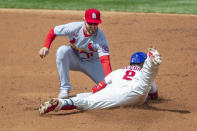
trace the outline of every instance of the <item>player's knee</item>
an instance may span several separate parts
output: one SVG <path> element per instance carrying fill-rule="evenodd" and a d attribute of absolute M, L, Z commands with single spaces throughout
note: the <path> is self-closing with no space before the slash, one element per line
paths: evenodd
<path fill-rule="evenodd" d="M 62 45 L 64 46 L 60 46 L 57 51 L 56 55 L 56 59 L 63 59 L 67 56 L 70 51 L 70 50 L 69 46 Z"/>

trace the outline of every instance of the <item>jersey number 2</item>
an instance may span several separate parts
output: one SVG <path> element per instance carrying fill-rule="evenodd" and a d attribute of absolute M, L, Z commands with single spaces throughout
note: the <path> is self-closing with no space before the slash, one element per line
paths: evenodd
<path fill-rule="evenodd" d="M 123 79 L 130 80 L 132 80 L 131 77 L 135 76 L 135 72 L 130 70 L 127 70 L 124 76 L 123 75 Z"/>

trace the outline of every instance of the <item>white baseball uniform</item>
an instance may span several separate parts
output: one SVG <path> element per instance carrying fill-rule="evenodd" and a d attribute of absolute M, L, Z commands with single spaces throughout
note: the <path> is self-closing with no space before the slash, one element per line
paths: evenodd
<path fill-rule="evenodd" d="M 119 69 L 112 72 L 104 79 L 107 84 L 107 86 L 101 90 L 93 94 L 94 93 L 83 93 L 79 94 L 72 98 L 68 99 L 60 99 L 62 106 L 67 105 L 70 103 L 70 105 L 76 106 L 76 108 L 81 110 L 96 109 L 100 109 L 114 107 L 124 105 L 139 105 L 144 103 L 151 89 L 152 88 L 156 88 L 154 80 L 157 74 L 159 68 L 159 64 L 154 64 L 148 56 L 143 66 L 143 68 L 141 68 L 137 66 L 130 66 L 126 67 L 123 69 Z"/>
<path fill-rule="evenodd" d="M 111 67 L 109 59 L 108 60 L 108 65 L 105 64 L 105 60 L 102 64 L 101 58 L 104 56 L 110 56 L 109 52 L 108 43 L 104 34 L 99 28 L 97 29 L 96 33 L 91 36 L 87 36 L 85 33 L 84 28 L 84 22 L 73 22 L 67 24 L 56 26 L 52 29 L 51 34 L 53 35 L 48 34 L 47 38 L 49 42 L 45 42 L 44 46 L 50 48 L 50 45 L 54 38 L 54 36 L 68 36 L 70 41 L 70 45 L 68 46 L 64 45 L 58 48 L 56 55 L 56 61 L 59 74 L 60 78 L 60 89 L 65 89 L 69 90 L 73 89 L 69 81 L 69 70 L 79 71 L 83 72 L 89 76 L 94 82 L 98 83 L 104 79 L 105 75 L 109 73 L 109 67 L 111 73 Z M 49 37 L 52 36 L 52 38 Z M 101 67 L 104 66 L 106 67 Z"/>

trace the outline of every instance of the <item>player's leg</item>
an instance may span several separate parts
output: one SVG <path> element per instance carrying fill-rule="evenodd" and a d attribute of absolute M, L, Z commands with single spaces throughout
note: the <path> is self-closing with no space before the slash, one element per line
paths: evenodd
<path fill-rule="evenodd" d="M 111 107 L 115 105 L 117 105 L 116 104 L 118 97 L 115 97 L 116 95 L 115 91 L 113 90 L 110 92 L 106 90 L 108 88 L 104 88 L 104 89 L 94 94 L 90 93 L 82 93 L 74 97 L 67 99 L 54 98 L 49 101 L 45 102 L 44 103 L 40 105 L 39 112 L 41 114 L 45 114 L 52 111 L 68 110 L 77 109 L 81 110 L 96 109 L 101 109 Z M 118 98 L 122 98 L 122 99 L 124 98 L 120 97 Z M 107 91 L 102 91 L 105 90 Z M 113 92 L 115 93 L 112 93 Z"/>
<path fill-rule="evenodd" d="M 151 88 L 148 94 L 149 98 L 153 100 L 159 99 L 158 98 L 158 90 L 156 86 L 155 80 L 154 80 L 151 85 Z"/>
<path fill-rule="evenodd" d="M 40 114 L 44 114 L 54 110 L 54 111 L 65 110 L 70 110 L 74 109 L 83 110 L 102 109 L 120 106 L 125 105 L 137 105 L 142 101 L 146 98 L 145 97 L 138 93 L 129 86 L 122 88 L 117 87 L 110 85 L 98 92 L 93 94 L 91 93 L 83 93 L 79 94 L 75 97 L 74 97 L 67 99 L 61 99 L 55 98 L 41 105 L 39 109 Z"/>
<path fill-rule="evenodd" d="M 156 49 L 152 48 L 149 48 L 149 50 L 147 54 L 148 56 L 144 63 L 142 70 L 142 75 L 145 77 L 141 77 L 145 79 L 141 79 L 144 81 L 151 84 L 155 77 L 156 77 L 159 67 L 159 66 L 161 62 L 161 57 L 159 53 Z"/>
<path fill-rule="evenodd" d="M 114 88 L 110 86 L 107 86 L 107 87 L 98 92 L 94 94 L 90 93 L 83 93 L 79 94 L 75 97 L 74 97 L 67 99 L 53 98 L 53 99 L 42 104 L 39 109 L 40 114 L 45 114 L 52 111 L 67 110 L 71 110 L 76 109 L 81 110 L 85 110 L 102 109 L 114 107 L 125 105 L 137 105 L 137 104 L 145 99 L 143 96 L 134 91 L 133 92 L 129 86 L 124 88 Z"/>
<path fill-rule="evenodd" d="M 92 60 L 87 62 L 83 62 L 80 64 L 81 70 L 81 71 L 88 75 L 94 82 L 98 84 L 100 82 L 104 79 L 105 75 L 104 74 L 103 68 L 101 63 L 100 60 Z"/>
<path fill-rule="evenodd" d="M 108 108 L 115 107 L 128 104 L 128 101 L 130 105 L 133 104 L 135 104 L 138 99 L 137 99 L 139 95 L 135 92 L 130 91 L 131 88 L 129 86 L 127 87 L 116 87 L 116 85 L 109 84 L 103 89 L 98 92 L 95 93 L 87 97 L 82 98 L 76 97 L 72 98 L 72 99 L 74 103 L 77 108 L 77 109 L 82 110 L 102 109 Z"/>
<path fill-rule="evenodd" d="M 159 67 L 159 66 L 162 61 L 161 57 L 159 53 L 156 49 L 152 48 L 150 48 L 148 54 L 147 54 L 148 56 L 144 63 L 143 68 L 142 67 L 141 73 L 138 77 L 140 81 L 140 85 L 136 88 L 140 93 L 142 95 L 148 95 L 148 94 L 151 89 L 151 85 L 155 78 L 157 74 Z"/>
<path fill-rule="evenodd" d="M 73 99 L 64 99 L 58 98 L 54 98 L 46 102 L 44 102 L 44 103 L 40 105 L 39 112 L 41 115 L 44 114 L 45 114 L 52 111 L 68 110 L 71 110 L 76 109 L 76 105 L 75 107 L 74 104 L 72 100 Z"/>
<path fill-rule="evenodd" d="M 64 45 L 60 47 L 59 47 L 56 54 L 56 60 L 57 68 L 59 73 L 60 85 L 60 89 L 59 98 L 68 98 L 69 92 L 72 88 L 71 83 L 70 85 L 69 72 L 70 69 L 75 70 L 79 70 L 80 66 L 79 65 L 79 59 L 75 54 L 70 46 L 66 46 Z"/>
<path fill-rule="evenodd" d="M 45 114 L 52 111 L 68 110 L 72 110 L 77 108 L 76 104 L 75 104 L 74 100 L 80 99 L 83 100 L 83 99 L 88 97 L 93 94 L 91 93 L 93 92 L 88 92 L 86 93 L 82 93 L 78 94 L 74 97 L 68 99 L 54 98 L 40 105 L 39 112 L 41 114 Z M 82 105 L 85 106 L 87 105 Z"/>

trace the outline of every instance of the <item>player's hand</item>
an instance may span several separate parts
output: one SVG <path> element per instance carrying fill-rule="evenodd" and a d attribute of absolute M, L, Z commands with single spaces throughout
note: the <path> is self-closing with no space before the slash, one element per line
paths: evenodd
<path fill-rule="evenodd" d="M 42 47 L 39 52 L 40 57 L 43 58 L 49 53 L 49 49 L 46 47 Z"/>

